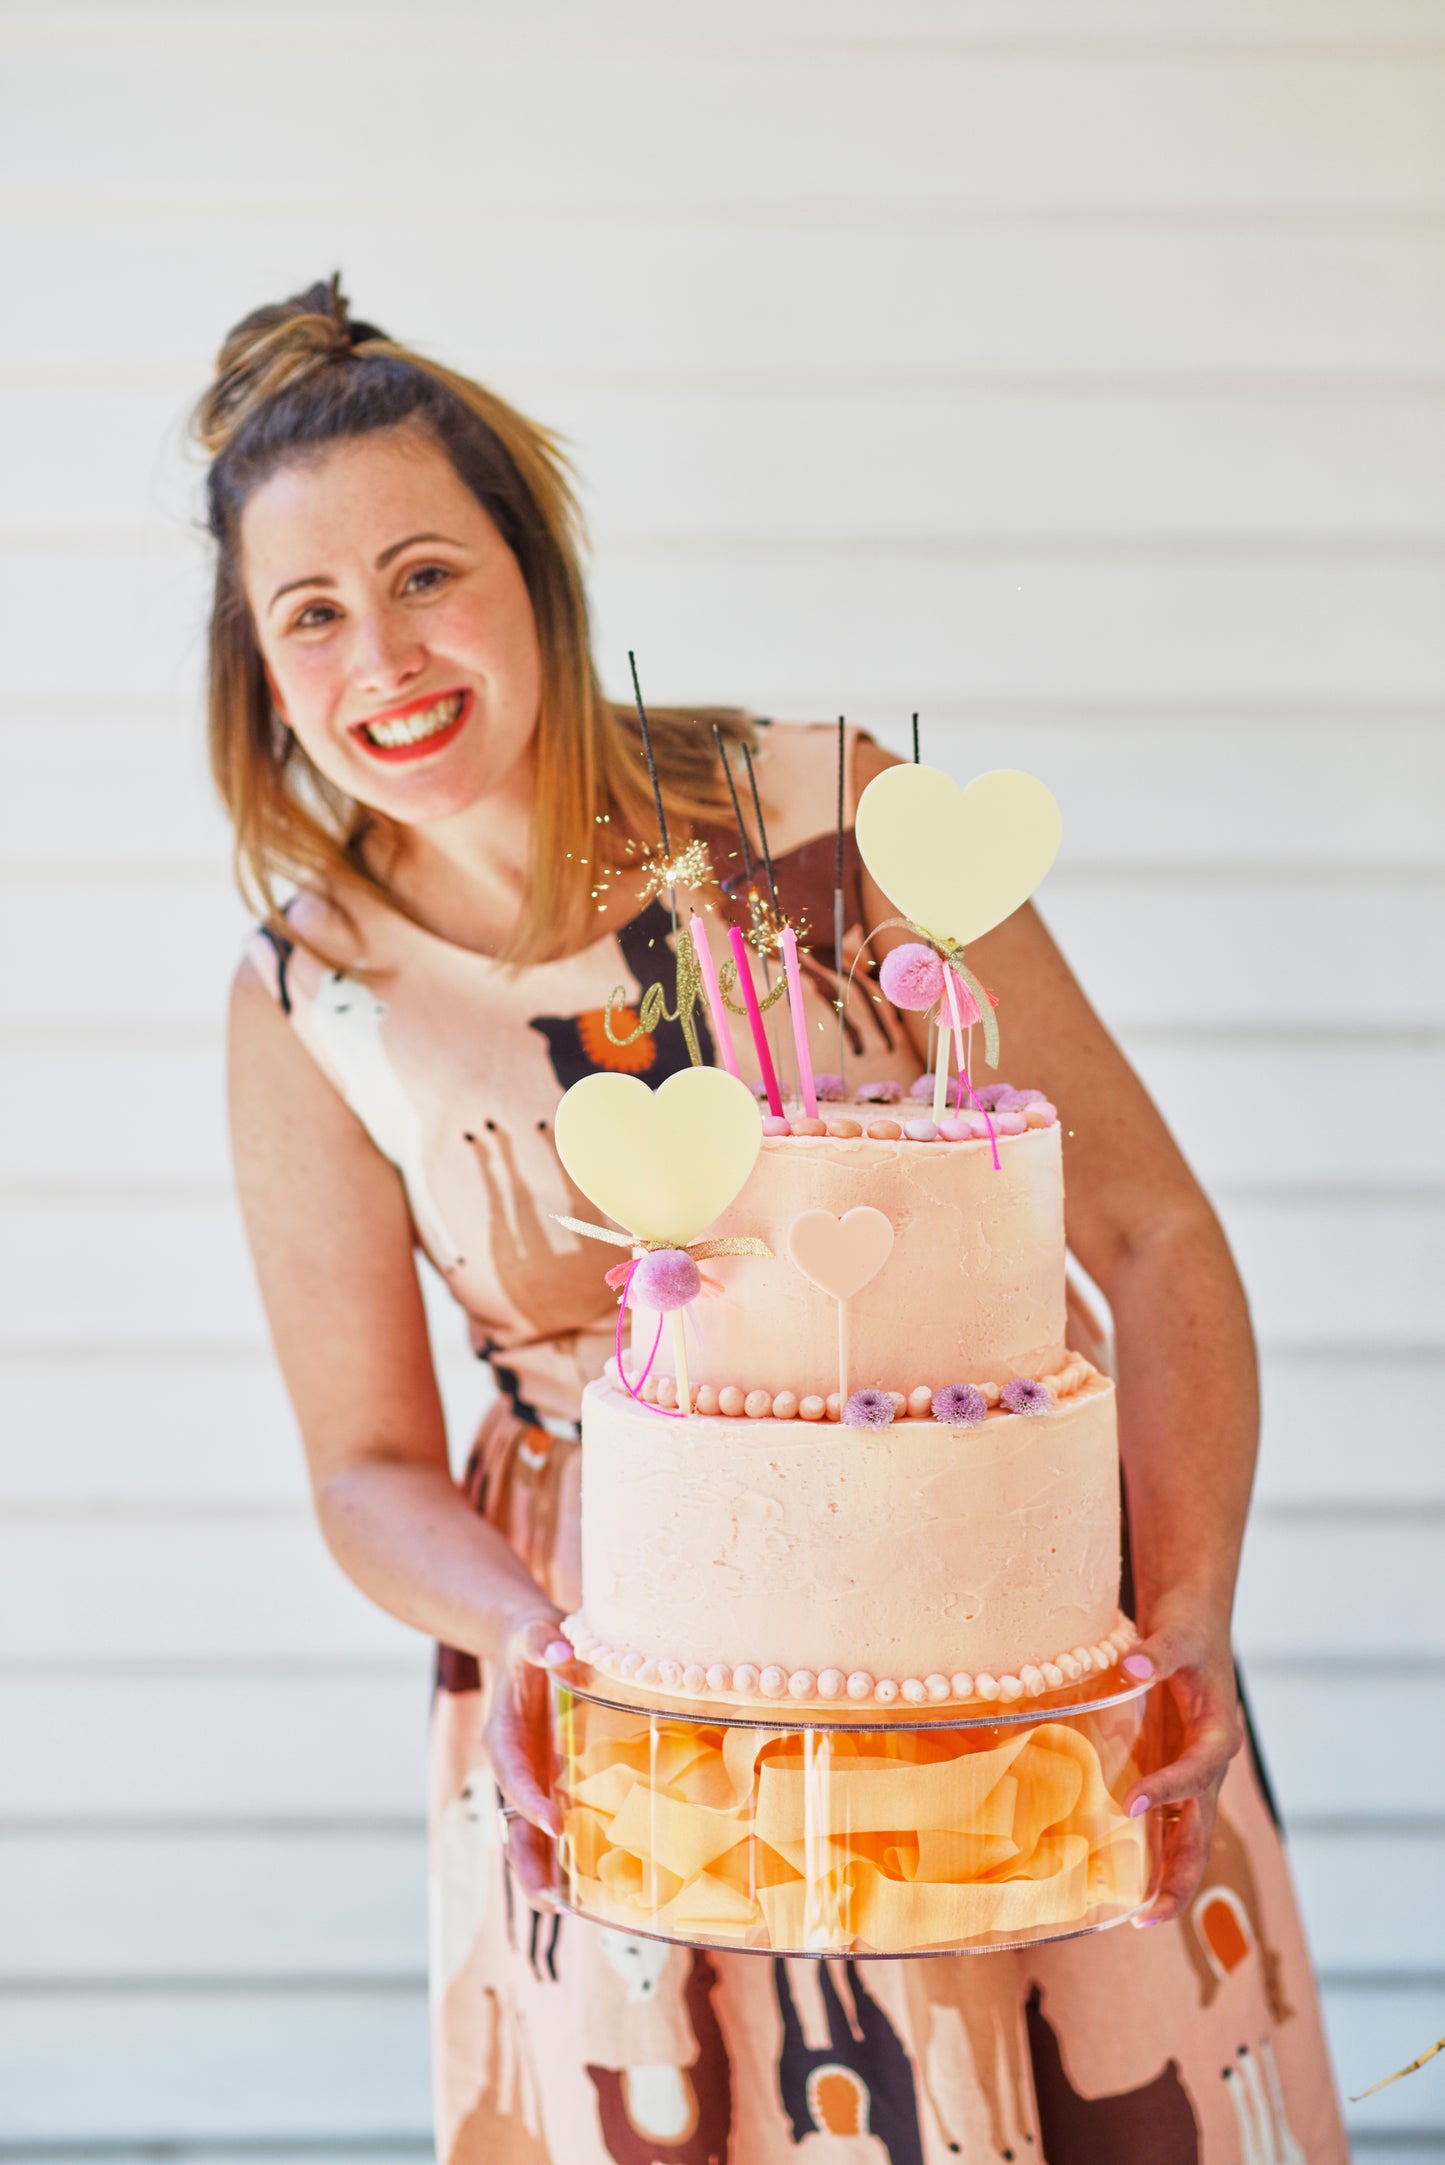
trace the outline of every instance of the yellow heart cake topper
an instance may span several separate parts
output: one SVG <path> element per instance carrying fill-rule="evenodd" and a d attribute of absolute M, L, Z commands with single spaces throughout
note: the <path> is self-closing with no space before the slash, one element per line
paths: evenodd
<path fill-rule="evenodd" d="M 755 1098 L 742 1080 L 717 1067 L 688 1067 L 670 1076 L 654 1091 L 638 1077 L 611 1073 L 590 1074 L 569 1088 L 558 1106 L 554 1133 L 560 1159 L 574 1182 L 596 1207 L 639 1240 L 685 1244 L 695 1239 L 734 1199 L 751 1173 L 761 1145 L 761 1115 Z"/>
<path fill-rule="evenodd" d="M 1028 899 L 1049 871 L 1060 845 L 1062 822 L 1058 804 L 1043 782 L 1018 770 L 994 770 L 961 789 L 948 774 L 929 766 L 900 763 L 873 777 L 859 800 L 855 821 L 856 842 L 867 870 L 895 907 L 925 933 L 963 947 L 1003 921 Z"/>

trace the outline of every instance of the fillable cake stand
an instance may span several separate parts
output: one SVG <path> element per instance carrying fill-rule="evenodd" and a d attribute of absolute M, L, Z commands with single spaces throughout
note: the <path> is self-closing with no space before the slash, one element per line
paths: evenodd
<path fill-rule="evenodd" d="M 577 1659 L 549 1677 L 554 1786 L 564 1822 L 555 1850 L 557 1900 L 574 1915 L 642 1937 L 774 1955 L 892 1957 L 983 1952 L 1092 1933 L 1124 1921 L 1146 1906 L 1158 1878 L 1163 1829 L 1158 1810 L 1130 1819 L 1124 1803 L 1137 1780 L 1163 1764 L 1164 1700 L 1157 1680 L 1135 1684 L 1117 1669 L 1022 1705 L 882 1708 L 791 1707 L 659 1698 L 610 1680 Z"/>

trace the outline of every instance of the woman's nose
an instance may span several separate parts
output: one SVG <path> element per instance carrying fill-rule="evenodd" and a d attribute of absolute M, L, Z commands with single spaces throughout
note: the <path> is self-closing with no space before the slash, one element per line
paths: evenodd
<path fill-rule="evenodd" d="M 413 624 L 384 610 L 362 617 L 353 652 L 353 676 L 358 689 L 371 694 L 388 695 L 415 680 L 425 668 L 427 656 L 425 646 L 418 638 Z"/>

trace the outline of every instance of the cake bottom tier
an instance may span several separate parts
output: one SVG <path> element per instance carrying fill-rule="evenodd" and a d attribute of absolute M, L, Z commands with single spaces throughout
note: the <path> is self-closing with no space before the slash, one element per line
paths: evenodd
<path fill-rule="evenodd" d="M 1127 1817 L 1126 1792 L 1161 1762 L 1158 1688 L 1141 1686 L 1102 1705 L 1061 1710 L 1043 1719 L 926 1727 L 752 1726 L 608 1704 L 553 1679 L 555 1792 L 564 1816 L 557 1852 L 559 1896 L 573 1912 L 627 1931 L 695 1944 L 805 1955 L 896 1955 L 980 1951 L 1102 1929 L 1137 1912 L 1152 1891 L 1162 1835 L 1158 1814 Z"/>
<path fill-rule="evenodd" d="M 1080 1387 L 1033 1415 L 995 1411 L 972 1425 L 905 1419 L 874 1429 L 779 1419 L 671 1418 L 607 1383 L 591 1384 L 583 1398 L 582 1610 L 563 1627 L 579 1655 L 603 1675 L 651 1692 L 731 1703 L 783 1698 L 883 1704 L 1009 1700 L 1055 1692 L 1112 1667 L 1132 1642 L 1132 1626 L 1120 1615 L 1119 1479 L 1113 1384 L 1089 1369 Z"/>

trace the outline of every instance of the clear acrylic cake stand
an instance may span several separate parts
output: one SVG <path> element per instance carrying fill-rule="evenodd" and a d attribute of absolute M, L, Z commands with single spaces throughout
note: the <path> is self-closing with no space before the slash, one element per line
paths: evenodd
<path fill-rule="evenodd" d="M 990 1951 L 1094 1932 L 1123 1921 L 1146 1905 L 1157 1879 L 1163 1830 L 1157 1811 L 1130 1820 L 1123 1803 L 1134 1782 L 1163 1763 L 1163 1700 L 1157 1683 L 1131 1683 L 1117 1670 L 1041 1698 L 983 1712 L 870 1707 L 867 1716 L 823 1705 L 738 1706 L 648 1697 L 574 1662 L 550 1677 L 554 1786 L 565 1824 L 555 1848 L 557 1899 L 572 1913 L 628 1933 L 696 1945 L 792 1955 L 892 1957 Z"/>

